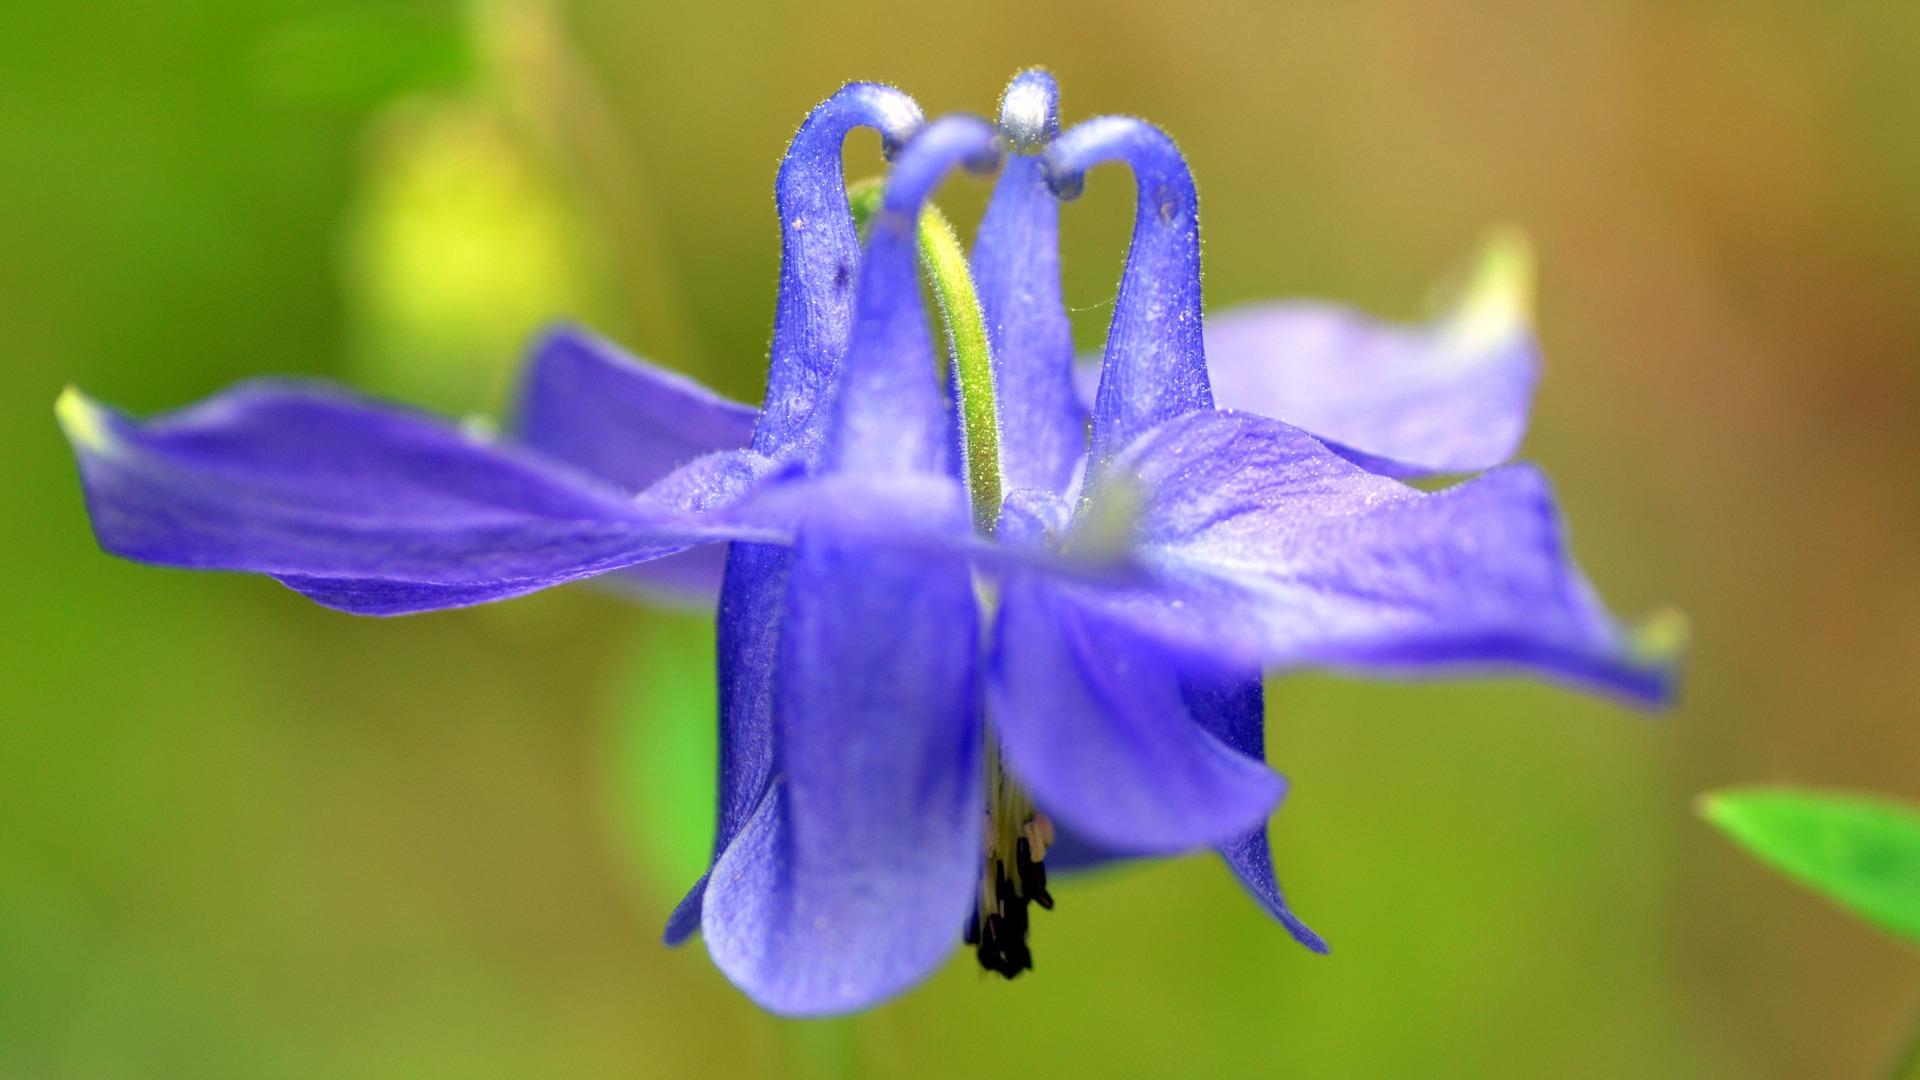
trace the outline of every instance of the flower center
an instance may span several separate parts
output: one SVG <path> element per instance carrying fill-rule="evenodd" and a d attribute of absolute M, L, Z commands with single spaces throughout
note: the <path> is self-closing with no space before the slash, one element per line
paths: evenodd
<path fill-rule="evenodd" d="M 1047 889 L 1044 859 L 1054 838 L 1052 822 L 1034 809 L 1027 795 L 1000 765 L 997 742 L 988 736 L 988 761 L 989 807 L 986 825 L 986 850 L 978 906 L 966 927 L 965 942 L 974 948 L 981 967 L 1009 979 L 1034 966 L 1027 940 L 1030 904 L 1051 910 L 1054 901 Z"/>

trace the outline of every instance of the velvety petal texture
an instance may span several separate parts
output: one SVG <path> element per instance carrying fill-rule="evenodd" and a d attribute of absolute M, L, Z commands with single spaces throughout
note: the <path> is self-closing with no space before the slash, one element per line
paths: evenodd
<path fill-rule="evenodd" d="M 1191 720 L 1219 741 L 1253 762 L 1264 762 L 1264 694 L 1261 674 L 1258 670 L 1183 678 L 1180 693 Z M 1216 847 L 1231 871 L 1261 907 L 1303 945 L 1316 952 L 1327 953 L 1328 945 L 1293 913 L 1283 895 L 1274 870 L 1265 820 L 1258 825 Z"/>
<path fill-rule="evenodd" d="M 1489 243 L 1470 286 L 1450 311 L 1430 324 L 1410 326 L 1381 323 L 1339 306 L 1311 303 L 1278 303 L 1237 308 L 1208 318 L 1205 340 L 1214 395 L 1220 408 L 1271 416 L 1310 432 L 1349 458 L 1373 471 L 1399 476 L 1478 472 L 1506 462 L 1521 444 L 1540 371 L 1540 352 L 1530 324 L 1531 263 L 1524 241 L 1504 234 Z"/>
<path fill-rule="evenodd" d="M 69 391 L 58 412 L 76 454 L 95 531 L 103 549 L 125 557 L 163 565 L 265 573 L 330 606 L 365 614 L 396 614 L 484 602 L 522 594 L 737 535 L 765 535 L 702 516 L 736 503 L 774 472 L 774 463 L 745 451 L 696 460 L 638 499 L 543 458 L 417 414 L 312 384 L 262 380 L 238 386 L 185 410 L 138 423 Z"/>
<path fill-rule="evenodd" d="M 837 379 L 853 327 L 856 282 L 860 279 L 861 247 L 847 198 L 842 152 L 846 136 L 858 127 L 876 130 L 888 154 L 896 153 L 923 125 L 923 116 L 915 101 L 897 89 L 873 83 L 849 83 L 812 110 L 789 145 L 775 181 L 775 201 L 781 224 L 781 267 L 765 401 L 751 444 L 760 453 L 812 464 L 824 442 Z M 717 613 L 717 656 L 720 714 L 720 792 L 713 857 L 717 860 L 765 793 L 773 763 L 773 664 L 786 592 L 787 553 L 780 549 L 737 543 L 728 552 Z M 703 874 L 671 915 L 663 937 L 670 943 L 682 942 L 700 925 L 702 899 L 708 878 Z"/>
<path fill-rule="evenodd" d="M 981 858 L 983 799 L 977 701 L 972 681 L 975 603 L 966 567 L 948 560 L 926 561 L 818 532 L 804 532 L 792 568 L 778 664 L 778 780 L 760 809 L 715 865 L 705 900 L 704 935 L 716 964 L 752 998 L 774 1011 L 798 1016 L 862 1008 L 923 978 L 951 953 L 970 907 Z"/>
<path fill-rule="evenodd" d="M 1465 668 L 1520 668 L 1653 704 L 1669 697 L 1673 661 L 1618 625 L 1600 605 L 1570 558 L 1558 512 L 1544 478 L 1530 467 L 1508 467 L 1432 495 L 1359 469 L 1298 429 L 1267 418 L 1219 412 L 1194 414 L 1154 429 L 1114 465 L 1138 499 L 1137 557 L 1159 580 L 1158 587 L 1079 591 L 1086 602 L 1150 635 L 1187 645 L 1195 654 L 1279 666 L 1317 665 L 1394 674 Z"/>
<path fill-rule="evenodd" d="M 1046 582 L 1025 575 L 1009 581 L 1002 595 L 990 679 L 990 712 L 1010 767 L 1038 804 L 1082 836 L 1112 851 L 1128 853 L 1174 853 L 1230 840 L 1264 824 L 1285 790 L 1280 777 L 1227 747 L 1187 717 L 1175 667 L 1167 651 L 1081 609 L 1060 603 Z"/>
<path fill-rule="evenodd" d="M 1089 119 L 1066 132 L 1048 148 L 1044 159 L 1052 187 L 1065 198 L 1079 193 L 1086 170 L 1102 162 L 1121 161 L 1133 170 L 1137 192 L 1135 226 L 1108 336 L 1094 408 L 1091 435 L 1092 466 L 1097 470 L 1148 427 L 1189 412 L 1213 407 L 1201 326 L 1200 243 L 1197 194 L 1190 171 L 1174 143 L 1162 130 L 1133 117 L 1107 117 Z"/>
<path fill-rule="evenodd" d="M 541 337 L 530 358 L 517 411 L 516 435 L 528 448 L 637 494 L 690 460 L 717 451 L 747 448 L 751 440 L 758 410 L 723 398 L 685 376 L 650 365 L 601 338 L 572 327 L 556 327 Z"/>
<path fill-rule="evenodd" d="M 1136 699 L 1157 709 L 1160 717 L 1198 726 L 1204 734 L 1193 746 L 1207 746 L 1216 742 L 1259 766 L 1266 762 L 1263 741 L 1263 690 L 1259 671 L 1235 675 L 1178 676 L 1166 665 L 1156 665 L 1157 672 L 1136 678 L 1157 678 L 1176 683 L 1170 693 L 1165 684 L 1134 693 Z M 1267 822 L 1263 819 L 1227 841 L 1213 844 L 1243 889 L 1298 942 L 1319 954 L 1327 952 L 1327 943 L 1291 910 L 1273 868 L 1273 851 L 1267 842 Z M 1128 859 L 1166 851 L 1142 851 L 1137 844 L 1114 844 L 1109 830 L 1099 830 L 1100 838 L 1083 833 L 1074 821 L 1084 821 L 1085 812 L 1065 817 L 1052 802 L 1043 807 L 1054 817 L 1054 844 L 1046 849 L 1046 866 L 1050 872 L 1088 872 Z M 998 660 L 988 678 L 999 678 L 1008 665 Z"/>
<path fill-rule="evenodd" d="M 637 494 L 679 466 L 706 453 L 744 448 L 751 441 L 758 410 L 723 398 L 683 375 L 652 366 L 603 339 L 577 328 L 561 326 L 544 333 L 530 358 L 516 412 L 516 437 L 531 449 Z M 632 586 L 646 599 L 689 606 L 713 604 L 720 588 L 727 548 L 710 544 L 622 570 L 612 578 Z"/>
<path fill-rule="evenodd" d="M 752 446 L 764 454 L 813 459 L 823 440 L 839 367 L 849 342 L 861 255 L 860 242 L 848 204 L 842 154 L 845 137 L 858 127 L 878 131 L 887 154 L 895 154 L 921 127 L 925 118 L 912 98 L 895 88 L 873 83 L 850 83 L 816 107 L 806 118 L 783 158 L 775 183 L 775 200 L 781 223 L 781 266 L 766 396 Z"/>
<path fill-rule="evenodd" d="M 917 223 L 922 205 L 946 173 L 958 166 L 988 172 L 999 165 L 993 128 L 975 116 L 947 116 L 927 127 L 897 159 L 872 222 L 860 287 L 854 334 L 843 367 L 836 406 L 822 464 L 826 471 L 951 474 L 956 451 L 947 405 L 939 383 L 928 377 L 934 355 L 917 273 Z"/>
<path fill-rule="evenodd" d="M 930 974 L 958 941 L 982 858 L 984 805 L 976 666 L 977 608 L 968 564 L 941 553 L 932 558 L 849 527 L 845 515 L 825 513 L 802 526 L 786 571 L 786 597 L 773 661 L 771 788 L 746 825 L 719 854 L 706 886 L 700 923 L 714 961 L 747 994 L 774 1011 L 797 1016 L 843 1012 L 870 1004 Z M 930 125 L 900 154 L 870 230 L 850 343 L 819 469 L 824 476 L 951 479 L 950 427 L 916 276 L 915 234 L 920 208 L 938 181 L 958 164 L 989 168 L 995 163 L 994 130 L 975 118 L 949 117 Z M 965 504 L 957 501 L 930 528 L 962 536 L 970 528 Z M 926 518 L 926 507 L 895 505 L 881 498 L 875 511 Z"/>

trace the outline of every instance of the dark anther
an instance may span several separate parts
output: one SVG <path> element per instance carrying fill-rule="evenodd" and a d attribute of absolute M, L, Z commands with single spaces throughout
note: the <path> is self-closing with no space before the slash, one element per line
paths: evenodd
<path fill-rule="evenodd" d="M 1027 905 L 1024 899 L 1018 895 L 1012 882 L 1002 875 L 995 886 L 1002 919 L 1007 928 L 1023 939 L 1028 927 Z"/>
<path fill-rule="evenodd" d="M 1045 910 L 1053 910 L 1054 902 L 1046 887 L 1046 876 L 1043 864 L 1035 864 L 1032 877 L 1024 886 L 1025 891 L 1031 900 Z"/>
<path fill-rule="evenodd" d="M 993 880 L 990 895 L 970 918 L 965 931 L 965 942 L 974 947 L 981 967 L 1010 979 L 1033 967 L 1033 958 L 1026 941 L 1030 925 L 1030 903 L 1051 910 L 1054 900 L 1047 891 L 1044 861 L 1032 858 L 1036 842 L 1025 836 L 1017 838 L 1011 867 L 997 855 L 989 862 Z"/>
<path fill-rule="evenodd" d="M 999 955 L 995 946 L 983 938 L 976 948 L 976 957 L 981 967 L 985 970 L 1005 974 L 1002 970 L 998 959 Z"/>
<path fill-rule="evenodd" d="M 1017 844 L 1016 870 L 1019 880 L 1019 891 L 1028 899 L 1047 910 L 1051 910 L 1055 904 L 1046 887 L 1047 880 L 1044 861 L 1032 861 L 1030 841 L 1022 837 Z"/>
<path fill-rule="evenodd" d="M 1031 957 L 1024 940 L 1027 928 L 1025 901 L 1018 896 L 1002 868 L 997 866 L 992 909 L 982 921 L 976 916 L 969 926 L 969 933 L 977 932 L 977 941 L 970 937 L 969 941 L 976 944 L 976 957 L 983 968 L 1011 979 L 1031 966 Z"/>

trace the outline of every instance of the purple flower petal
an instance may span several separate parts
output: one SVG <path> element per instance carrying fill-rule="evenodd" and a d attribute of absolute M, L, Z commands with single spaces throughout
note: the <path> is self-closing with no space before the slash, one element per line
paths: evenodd
<path fill-rule="evenodd" d="M 717 965 L 754 1000 L 779 1013 L 810 1015 L 857 1010 L 929 975 L 952 948 L 973 898 L 983 847 L 979 704 L 974 679 L 977 615 L 971 572 L 963 560 L 874 540 L 902 518 L 934 534 L 965 535 L 969 525 L 964 500 L 938 512 L 904 499 L 866 497 L 866 517 L 841 512 L 809 493 L 811 511 L 786 567 L 786 598 L 771 662 L 748 649 L 741 662 L 772 673 L 772 723 L 756 733 L 773 746 L 768 794 L 714 863 L 702 905 L 702 929 Z M 821 462 L 824 494 L 869 484 L 950 488 L 948 428 L 916 278 L 914 227 L 928 192 L 955 163 L 977 163 L 993 150 L 992 130 L 974 118 L 947 118 L 928 127 L 900 154 L 872 228 L 861 274 L 855 325 Z M 750 759 L 732 767 L 756 772 L 765 763 Z M 731 775 L 728 790 L 746 789 Z"/>
<path fill-rule="evenodd" d="M 921 111 L 909 96 L 891 87 L 870 83 L 849 83 L 810 112 L 784 155 L 775 184 L 775 200 L 781 223 L 781 267 L 765 401 L 752 446 L 762 454 L 812 461 L 821 446 L 838 370 L 851 336 L 856 283 L 860 275 L 861 248 L 846 194 L 842 147 L 846 135 L 860 126 L 878 130 L 889 155 L 905 144 L 924 122 Z"/>
<path fill-rule="evenodd" d="M 707 453 L 748 447 L 758 413 L 751 407 L 724 399 L 685 376 L 657 368 L 626 353 L 613 344 L 573 327 L 558 327 L 545 334 L 535 348 L 525 378 L 517 415 L 517 437 L 528 447 L 637 495 L 678 467 Z"/>
<path fill-rule="evenodd" d="M 597 580 L 615 592 L 639 602 L 656 606 L 711 613 L 717 604 L 730 545 L 711 544 L 686 550 L 616 571 Z"/>
<path fill-rule="evenodd" d="M 1540 371 L 1539 348 L 1527 319 L 1529 274 L 1525 247 L 1507 238 L 1491 244 L 1475 282 L 1454 310 L 1429 325 L 1407 326 L 1380 323 L 1338 306 L 1307 303 L 1268 304 L 1228 311 L 1209 320 L 1205 337 L 1214 394 L 1219 407 L 1271 416 L 1308 431 L 1370 470 L 1398 476 L 1477 472 L 1505 463 L 1520 446 Z"/>
<path fill-rule="evenodd" d="M 687 377 L 652 366 L 604 340 L 576 328 L 558 327 L 543 335 L 529 363 L 518 408 L 517 435 L 521 442 L 538 452 L 606 480 L 631 493 L 639 493 L 682 464 L 707 453 L 748 447 L 758 411 L 721 397 Z M 710 605 L 718 595 L 726 551 L 710 545 L 634 566 L 606 579 L 629 585 L 644 598 L 683 605 Z"/>
<path fill-rule="evenodd" d="M 1306 430 L 1342 456 L 1376 473 L 1403 478 L 1484 471 L 1510 459 L 1524 436 L 1540 368 L 1539 346 L 1528 321 L 1530 260 L 1519 240 L 1500 236 L 1489 247 L 1472 287 L 1451 312 L 1431 324 L 1404 326 L 1378 321 L 1334 304 L 1283 302 L 1245 306 L 1206 316 L 1204 339 L 1212 393 L 1219 408 L 1271 416 Z M 1101 356 L 1085 354 L 1074 359 L 1073 386 L 1083 408 L 1092 409 L 1101 377 Z"/>
<path fill-rule="evenodd" d="M 1200 716 L 1212 721 L 1175 740 L 1208 766 L 1218 760 L 1213 738 L 1261 766 L 1260 721 L 1260 672 L 1253 673 L 1250 691 L 1229 679 L 1219 691 L 1203 679 L 1189 685 L 1147 648 L 1121 662 L 1123 675 L 1107 679 L 1098 657 L 1112 642 L 1076 651 L 1071 640 L 1075 618 L 1068 606 L 1057 609 L 1068 623 L 1050 626 L 1047 615 L 1026 608 L 1051 603 L 1034 576 L 1015 573 L 1022 607 L 1002 607 L 998 648 L 1026 654 L 995 658 L 995 670 L 1011 673 L 1030 662 L 1029 684 L 1004 691 L 993 681 L 998 725 L 1016 724 L 1021 729 L 1002 736 L 1017 774 L 1024 768 L 1013 740 L 1030 747 L 1026 757 L 1063 756 L 1070 767 L 1101 767 L 1080 745 L 1083 739 L 1072 726 L 1054 726 L 1056 715 L 1072 715 L 1097 728 L 1099 738 L 1084 741 L 1090 746 L 1125 737 L 1118 724 L 1106 724 L 1106 701 L 1136 703 L 1161 712 L 1157 717 L 1132 717 L 1157 734 L 1167 734 L 1158 723 L 1197 724 Z M 1001 510 L 998 535 L 1004 544 L 1025 550 L 1053 549 L 1068 532 L 1069 504 L 1049 492 L 1013 490 Z M 1092 806 L 1075 813 L 1042 796 L 1049 813 L 1059 813 L 1058 842 L 1045 859 L 1053 869 L 1083 869 L 1142 851 L 1133 841 L 1113 847 L 1111 835 L 1101 832 L 1105 845 L 1074 822 L 1099 820 L 1104 812 Z M 1049 711 L 1043 697 L 1071 700 L 1071 711 Z M 1279 778 L 1260 769 L 1251 781 L 1261 789 Z M 1229 785 L 1253 775 L 1229 768 Z M 1068 801 L 1076 797 L 1075 781 L 1062 779 Z M 1014 698 L 1029 702 L 1023 714 L 1010 711 Z M 1265 816 L 1255 828 L 1265 837 Z M 1033 639 L 1045 644 L 1032 653 Z M 1195 846 L 1183 841 L 1170 849 Z M 1253 726 L 1246 729 L 1249 708 Z"/>
<path fill-rule="evenodd" d="M 1010 578 L 1003 593 L 989 672 L 990 712 L 1010 768 L 1044 810 L 1090 842 L 1120 853 L 1173 853 L 1231 840 L 1263 822 L 1281 798 L 1285 785 L 1277 775 L 1228 748 L 1188 719 L 1176 671 L 1163 649 L 1072 605 L 1058 603 L 1053 587 L 1034 574 Z"/>
<path fill-rule="evenodd" d="M 1181 694 L 1189 718 L 1225 745 L 1255 762 L 1264 762 L 1262 688 L 1258 673 L 1183 679 Z M 1327 943 L 1292 913 L 1276 880 L 1267 839 L 1265 822 L 1215 847 L 1227 866 L 1257 903 L 1301 944 L 1314 952 L 1327 953 Z M 1046 864 L 1049 873 L 1076 874 L 1098 870 L 1132 858 L 1134 854 L 1105 847 L 1083 836 L 1064 820 L 1055 820 L 1055 839 L 1047 851 Z"/>
<path fill-rule="evenodd" d="M 637 500 L 574 471 L 415 414 L 314 385 L 266 381 L 239 385 L 189 409 L 137 423 L 70 391 L 58 409 L 76 454 L 96 535 L 104 549 L 124 557 L 162 565 L 268 573 L 327 605 L 367 614 L 392 614 L 477 603 L 518 595 L 737 535 L 765 535 L 706 515 L 740 499 L 774 471 L 772 463 L 744 451 L 700 459 Z"/>
<path fill-rule="evenodd" d="M 716 616 L 716 670 L 720 721 L 718 810 L 713 858 L 718 861 L 765 796 L 774 763 L 774 669 L 787 591 L 790 550 L 777 545 L 730 544 L 726 557 L 725 582 Z M 703 899 L 712 872 L 698 879 L 670 915 L 662 939 L 671 946 L 681 944 L 701 925 Z"/>
<path fill-rule="evenodd" d="M 728 552 L 728 584 L 718 616 L 718 671 L 721 713 L 727 719 L 720 747 L 721 790 L 717 858 L 761 800 L 774 766 L 774 671 L 787 589 L 788 548 L 768 544 L 734 543 Z M 966 541 L 966 492 L 957 479 L 944 474 L 891 474 L 870 475 L 840 474 L 806 478 L 763 489 L 728 512 L 729 519 L 773 535 L 791 530 L 793 522 L 811 517 L 833 522 L 837 534 L 939 563 L 964 566 L 974 547 Z M 701 926 L 701 898 L 709 880 L 703 875 L 671 914 L 664 936 L 668 944 L 679 944 Z"/>
<path fill-rule="evenodd" d="M 860 282 L 854 330 L 842 370 L 823 466 L 834 471 L 951 473 L 954 454 L 951 421 L 940 385 L 929 376 L 934 356 L 917 274 L 917 221 L 923 204 L 940 181 L 957 165 L 988 172 L 999 164 L 993 129 L 977 117 L 954 114 L 930 123 L 897 159 L 871 227 Z"/>
<path fill-rule="evenodd" d="M 1282 666 L 1316 665 L 1391 674 L 1422 674 L 1461 668 L 1522 668 L 1653 704 L 1668 698 L 1673 660 L 1612 621 L 1572 562 L 1546 480 L 1532 468 L 1511 466 L 1431 495 L 1359 469 L 1289 424 L 1244 414 L 1203 412 L 1166 423 L 1135 443 L 1112 472 L 1131 479 L 1139 503 L 1137 556 L 1160 580 L 1159 588 L 1075 589 L 1075 595 L 1110 617 L 1205 656 Z"/>
<path fill-rule="evenodd" d="M 1137 196 L 1134 230 L 1108 335 L 1092 422 L 1091 451 L 1095 471 L 1150 426 L 1212 405 L 1201 326 L 1200 246 L 1197 195 L 1189 168 L 1174 143 L 1161 130 L 1133 117 L 1108 117 L 1090 119 L 1065 132 L 1045 153 L 1051 183 L 1066 196 L 1078 192 L 1086 170 L 1101 162 L 1124 161 L 1135 173 Z"/>
<path fill-rule="evenodd" d="M 754 1000 L 777 1013 L 808 1015 L 853 1011 L 895 993 L 929 975 L 952 950 L 972 902 L 982 857 L 984 800 L 976 692 L 972 680 L 976 626 L 972 583 L 964 564 L 932 560 L 808 530 L 793 555 L 777 673 L 777 776 L 760 807 L 717 861 L 706 892 L 702 930 L 717 966 Z"/>
<path fill-rule="evenodd" d="M 1184 679 L 1181 692 L 1193 721 L 1231 748 L 1254 762 L 1264 762 L 1264 696 L 1261 676 L 1258 670 L 1220 676 Z M 1320 954 L 1329 951 L 1326 943 L 1291 911 L 1279 886 L 1272 863 L 1265 821 L 1228 842 L 1216 846 L 1229 868 L 1254 899 L 1302 945 Z"/>
<path fill-rule="evenodd" d="M 1057 87 L 1046 71 L 1028 71 L 1017 77 L 1003 96 L 1000 125 L 1002 132 L 1029 133 L 1029 140 L 1014 139 L 1019 154 L 1008 159 L 976 235 L 970 264 L 992 347 L 997 404 L 1001 428 L 1000 449 L 1005 487 L 1065 492 L 1087 448 L 1087 415 L 1073 383 L 1074 356 L 1070 325 L 1061 295 L 1058 241 L 1058 202 L 1047 186 L 1041 158 L 1024 152 L 1057 129 Z"/>
<path fill-rule="evenodd" d="M 856 124 L 876 126 L 891 146 L 919 127 L 920 112 L 903 94 L 868 84 L 852 84 L 815 110 L 791 146 L 775 190 L 783 221 L 782 282 L 766 408 L 753 445 L 769 453 L 792 454 L 831 471 L 946 474 L 951 449 L 915 272 L 913 229 L 926 194 L 952 164 L 952 151 L 966 141 L 963 122 L 921 132 L 899 155 L 883 209 L 872 226 L 868 252 L 860 252 L 844 189 L 839 143 Z M 721 859 L 773 774 L 775 652 L 781 634 L 788 554 L 737 547 L 731 552 L 718 615 L 722 773 L 714 859 Z M 674 944 L 691 934 L 700 913 L 704 878 L 674 910 L 664 936 Z M 853 517 L 856 502 L 882 519 L 874 528 L 881 535 L 896 520 L 930 520 L 911 511 L 896 516 L 894 500 L 878 498 L 840 503 Z"/>

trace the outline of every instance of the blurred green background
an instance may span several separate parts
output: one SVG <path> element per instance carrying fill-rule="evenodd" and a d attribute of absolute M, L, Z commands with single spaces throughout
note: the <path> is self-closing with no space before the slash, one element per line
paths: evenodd
<path fill-rule="evenodd" d="M 0 7 L 0 392 L 6 580 L 0 647 L 0 1074 L 9 1077 L 411 1077 L 737 1075 L 1868 1076 L 1890 1063 L 1920 1004 L 1917 956 L 1751 863 L 1693 816 L 1694 793 L 1730 782 L 1792 782 L 1920 795 L 1920 5 L 1886 2 L 1171 4 L 1115 0 L 932 7 L 512 2 L 475 6 L 263 0 L 97 5 L 15 0 Z M 376 622 L 326 612 L 263 580 L 141 568 L 97 553 L 50 405 L 67 381 L 136 412 L 174 407 L 259 372 L 314 373 L 454 413 L 498 410 L 524 340 L 549 314 L 576 314 L 657 360 L 758 400 L 778 257 L 770 182 L 782 146 L 808 108 L 849 77 L 899 82 L 931 111 L 990 111 L 1005 77 L 1035 62 L 1062 76 L 1067 117 L 1134 111 L 1170 128 L 1192 159 L 1205 201 L 1209 303 L 1316 294 L 1403 318 L 1493 223 L 1518 222 L 1536 241 L 1548 371 L 1527 453 L 1556 475 L 1584 563 L 1621 611 L 1678 603 L 1696 635 L 1683 706 L 1662 720 L 1519 681 L 1395 687 L 1304 677 L 1274 683 L 1269 752 L 1295 789 L 1274 830 L 1284 884 L 1334 955 L 1296 948 L 1205 857 L 1069 883 L 1034 932 L 1039 971 L 1012 984 L 983 980 L 962 954 L 923 989 L 853 1021 L 792 1025 L 761 1014 L 715 973 L 699 945 L 667 951 L 656 935 L 705 846 L 712 696 L 707 622 L 579 588 L 480 610 Z M 1101 175 L 1067 218 L 1067 295 L 1088 346 L 1100 340 L 1124 245 L 1130 185 Z M 977 214 L 983 185 L 951 185 L 948 208 Z M 879 167 L 871 138 L 849 145 L 854 176 Z"/>

